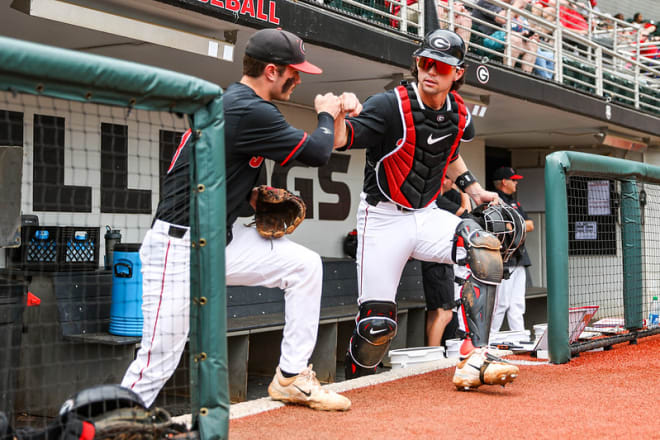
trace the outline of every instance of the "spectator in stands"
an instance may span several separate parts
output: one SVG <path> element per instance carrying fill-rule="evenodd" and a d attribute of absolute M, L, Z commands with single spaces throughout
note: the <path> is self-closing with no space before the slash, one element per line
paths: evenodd
<path fill-rule="evenodd" d="M 531 73 L 534 67 L 537 55 L 538 45 L 538 35 L 531 29 L 527 19 L 518 13 L 530 4 L 531 0 L 502 0 L 512 6 L 510 37 L 511 47 L 511 57 L 505 60 L 508 66 L 513 67 L 520 60 L 522 70 L 527 73 Z M 507 23 L 507 10 L 491 3 L 487 0 L 479 0 L 476 6 L 484 8 L 487 12 L 476 7 L 473 12 L 473 18 L 478 22 L 477 31 L 490 36 L 482 41 L 486 48 L 500 52 L 504 51 L 507 33 L 502 27 Z"/>
<path fill-rule="evenodd" d="M 454 26 L 453 31 L 460 35 L 466 44 L 466 50 L 471 36 L 472 19 L 469 11 L 465 7 L 463 3 L 458 1 L 453 1 L 454 15 Z M 450 23 L 448 16 L 449 16 L 449 9 L 448 0 L 440 0 L 437 2 L 438 10 L 438 16 L 440 23 L 440 27 L 450 29 L 449 25 Z"/>
<path fill-rule="evenodd" d="M 539 36 L 537 56 L 533 73 L 545 79 L 552 80 L 554 76 L 554 68 L 555 64 L 554 57 L 554 41 L 553 37 L 554 31 L 554 27 L 537 24 L 533 27 Z M 530 5 L 530 11 L 535 15 L 549 21 L 551 19 L 548 8 L 545 8 L 537 1 Z"/>
<path fill-rule="evenodd" d="M 587 34 L 589 29 L 588 22 L 582 14 L 577 10 L 571 7 L 571 3 L 566 0 L 559 0 L 560 22 L 563 27 L 575 33 L 582 34 Z M 556 20 L 556 14 L 557 0 L 538 0 L 537 4 L 544 8 L 544 16 L 548 21 L 555 22 Z"/>
<path fill-rule="evenodd" d="M 446 340 L 455 338 L 458 327 L 458 318 L 454 310 L 456 306 L 455 302 L 454 275 L 453 265 L 422 261 L 421 263 L 423 282 L 423 287 L 426 300 L 427 316 L 426 324 L 427 346 L 443 346 Z M 442 194 L 436 201 L 438 207 L 460 217 L 467 216 L 471 208 L 470 197 L 465 193 L 459 192 L 450 178 L 445 178 L 442 187 Z"/>
<path fill-rule="evenodd" d="M 618 13 L 614 15 L 614 18 L 619 19 L 617 20 L 625 21 L 625 18 L 623 13 Z"/>

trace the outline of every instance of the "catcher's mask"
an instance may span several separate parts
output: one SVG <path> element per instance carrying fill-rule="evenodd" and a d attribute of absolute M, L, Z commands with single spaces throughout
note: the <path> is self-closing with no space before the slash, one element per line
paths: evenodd
<path fill-rule="evenodd" d="M 473 215 L 483 218 L 484 228 L 498 238 L 501 243 L 501 253 L 503 262 L 508 261 L 518 248 L 524 243 L 526 236 L 526 231 L 525 222 L 522 216 L 512 207 L 506 204 L 494 204 L 492 205 L 481 205 L 473 211 Z"/>
<path fill-rule="evenodd" d="M 146 408 L 144 403 L 140 397 L 130 389 L 124 388 L 118 385 L 101 385 L 82 390 L 64 402 L 60 409 L 59 413 L 60 417 L 64 417 L 69 413 L 73 412 L 82 417 L 89 419 L 106 412 L 121 408 L 137 407 Z"/>
<path fill-rule="evenodd" d="M 444 29 L 439 29 L 434 31 L 427 33 L 420 48 L 415 51 L 413 56 L 418 57 L 424 57 L 431 58 L 452 66 L 457 66 L 461 67 L 463 65 L 466 48 L 464 41 L 457 33 Z"/>

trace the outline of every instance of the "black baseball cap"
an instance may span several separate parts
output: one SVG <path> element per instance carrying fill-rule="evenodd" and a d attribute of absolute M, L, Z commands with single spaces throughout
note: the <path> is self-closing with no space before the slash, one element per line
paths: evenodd
<path fill-rule="evenodd" d="M 313 74 L 322 74 L 322 69 L 305 60 L 305 50 L 303 41 L 295 35 L 281 29 L 274 29 L 262 29 L 255 33 L 248 41 L 245 53 L 249 56 L 263 62 L 272 63 L 280 65 L 288 65 L 296 70 L 306 73 Z"/>
<path fill-rule="evenodd" d="M 514 169 L 510 167 L 501 167 L 496 169 L 493 175 L 493 180 L 500 180 L 504 179 L 517 180 L 523 179 L 523 176 L 516 173 Z"/>

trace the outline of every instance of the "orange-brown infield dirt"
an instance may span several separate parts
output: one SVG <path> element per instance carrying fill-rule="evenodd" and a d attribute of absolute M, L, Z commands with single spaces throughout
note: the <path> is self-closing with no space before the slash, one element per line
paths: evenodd
<path fill-rule="evenodd" d="M 290 439 L 462 439 L 660 439 L 660 335 L 639 339 L 638 345 L 616 344 L 608 351 L 585 352 L 564 365 L 520 365 L 521 374 L 515 382 L 503 388 L 498 386 L 482 386 L 477 391 L 457 392 L 451 382 L 454 368 L 440 370 L 343 393 L 352 400 L 352 409 L 343 413 L 318 412 L 304 407 L 288 406 L 251 416 L 231 420 L 229 434 L 231 440 L 250 439 L 267 440 Z M 534 360 L 523 356 L 513 356 L 508 359 Z"/>

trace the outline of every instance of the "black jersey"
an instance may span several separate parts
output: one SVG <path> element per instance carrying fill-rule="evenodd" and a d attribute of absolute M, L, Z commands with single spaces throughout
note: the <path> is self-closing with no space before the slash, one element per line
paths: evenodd
<path fill-rule="evenodd" d="M 437 198 L 436 203 L 439 208 L 447 211 L 455 215 L 459 211 L 461 207 L 462 199 L 460 194 L 456 189 L 451 188 L 451 189 Z"/>
<path fill-rule="evenodd" d="M 160 199 L 155 218 L 167 222 L 183 226 L 189 226 L 189 220 L 190 188 L 189 179 L 189 153 L 192 136 L 192 132 L 189 128 L 184 134 L 181 139 L 180 143 L 172 159 L 161 188 Z"/>
<path fill-rule="evenodd" d="M 332 115 L 323 112 L 319 114 L 319 128 L 310 136 L 304 131 L 293 127 L 287 123 L 284 117 L 274 104 L 259 97 L 252 88 L 240 83 L 234 83 L 227 88 L 223 97 L 223 103 L 225 122 L 225 150 L 227 190 L 227 227 L 229 231 L 236 218 L 252 211 L 248 204 L 252 188 L 257 184 L 264 158 L 272 159 L 280 165 L 284 165 L 295 159 L 307 164 L 321 165 L 307 161 L 317 154 L 306 150 L 319 148 L 318 154 L 330 156 L 334 134 Z"/>
<path fill-rule="evenodd" d="M 347 119 L 347 143 L 345 148 L 367 148 L 363 191 L 367 194 L 367 199 L 370 203 L 390 199 L 389 194 L 385 194 L 381 191 L 383 184 L 379 185 L 376 167 L 380 160 L 394 152 L 406 140 L 404 126 L 406 122 L 399 105 L 399 98 L 394 89 L 370 97 L 365 103 L 362 111 L 359 116 Z M 457 159 L 459 151 L 456 147 L 450 158 L 449 153 L 456 142 L 459 120 L 457 99 L 453 93 L 447 94 L 446 105 L 441 109 L 436 111 L 425 107 L 418 96 L 416 86 L 413 82 L 408 89 L 415 93 L 410 99 L 420 106 L 427 120 L 441 123 L 443 127 L 438 128 L 447 130 L 447 136 L 424 137 L 425 147 L 446 155 L 445 161 L 451 162 Z M 465 116 L 462 141 L 469 141 L 473 139 L 475 132 L 469 112 Z M 419 187 L 424 187 L 431 179 L 439 192 L 442 179 L 441 172 L 424 177 L 424 182 L 417 182 Z M 415 161 L 423 162 L 425 160 L 416 156 Z M 422 201 L 416 208 L 422 207 L 427 201 Z M 415 120 L 415 127 L 419 126 Z"/>
<path fill-rule="evenodd" d="M 505 265 L 510 267 L 517 266 L 531 266 L 531 261 L 523 243 L 516 251 Z M 524 220 L 529 220 L 528 216 L 518 201 L 514 199 L 511 195 L 506 194 L 498 190 L 497 192 L 501 200 L 505 203 L 517 210 L 518 213 L 522 216 Z"/>

